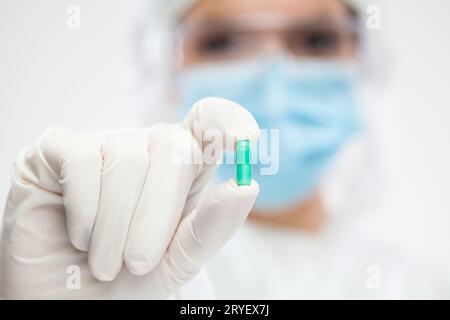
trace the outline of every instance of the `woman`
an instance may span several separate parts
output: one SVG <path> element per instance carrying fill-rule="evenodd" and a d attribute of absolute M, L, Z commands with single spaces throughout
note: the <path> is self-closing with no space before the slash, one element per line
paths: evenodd
<path fill-rule="evenodd" d="M 363 118 L 364 109 L 356 101 L 358 79 L 364 76 L 364 30 L 360 15 L 361 4 L 344 1 L 199 1 L 183 15 L 177 27 L 179 55 L 175 76 L 179 85 L 178 96 L 186 111 L 194 101 L 205 96 L 220 96 L 239 103 L 250 111 L 262 129 L 279 129 L 279 171 L 275 174 L 261 175 L 262 164 L 256 165 L 254 171 L 261 190 L 247 223 L 207 267 L 218 298 L 267 298 L 271 299 L 328 298 L 422 298 L 438 296 L 439 290 L 436 282 L 429 278 L 419 281 L 415 280 L 422 271 L 416 264 L 388 249 L 374 245 L 354 234 L 351 222 L 367 208 L 362 205 L 364 183 L 375 190 L 377 186 L 376 172 L 362 172 L 372 180 L 366 181 L 358 173 L 362 163 L 376 171 L 370 156 L 370 142 Z M 233 167 L 224 165 L 218 172 L 221 178 L 230 176 Z M 331 199 L 337 194 L 342 206 Z"/>
<path fill-rule="evenodd" d="M 167 85 L 163 95 L 166 104 L 177 103 L 185 120 L 177 125 L 158 124 L 149 129 L 81 136 L 55 129 L 46 132 L 39 142 L 19 156 L 12 188 L 6 209 L 2 267 L 3 293 L 6 297 L 162 298 L 181 292 L 183 297 L 192 298 L 205 286 L 202 279 L 190 280 L 200 269 L 235 233 L 251 209 L 249 221 L 242 229 L 206 267 L 218 298 L 404 298 L 439 297 L 439 288 L 428 278 L 418 282 L 412 267 L 397 256 L 362 241 L 352 235 L 331 217 L 338 208 L 329 199 L 328 177 L 338 174 L 356 159 L 365 131 L 360 109 L 355 103 L 355 92 L 361 61 L 361 33 L 357 7 L 340 0 L 199 0 L 199 1 L 153 1 L 154 22 L 170 28 L 168 33 L 160 35 L 167 45 L 162 56 L 170 63 L 157 65 L 167 76 L 158 75 L 155 81 Z M 199 123 L 201 133 L 214 128 L 232 141 L 243 139 L 256 140 L 260 129 L 276 132 L 269 144 L 273 163 L 279 155 L 279 163 L 267 173 L 260 160 L 254 167 L 255 181 L 249 186 L 238 186 L 231 180 L 216 187 L 203 197 L 201 193 L 216 163 L 176 163 L 171 157 L 173 149 L 189 158 L 208 149 L 209 142 L 197 137 L 195 127 Z M 343 179 L 337 179 L 337 190 L 346 189 L 348 193 L 339 196 L 345 204 L 343 211 L 349 212 L 349 204 L 359 212 L 358 191 L 341 184 L 361 178 L 344 171 Z M 224 165 L 217 171 L 219 180 L 231 177 L 234 166 Z M 149 37 L 149 44 L 154 49 L 158 38 Z M 266 142 L 261 133 L 259 148 Z M 201 99 L 211 96 L 229 99 Z"/>

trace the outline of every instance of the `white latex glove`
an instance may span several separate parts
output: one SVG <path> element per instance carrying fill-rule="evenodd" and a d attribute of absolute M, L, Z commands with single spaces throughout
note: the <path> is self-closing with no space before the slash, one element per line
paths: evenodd
<path fill-rule="evenodd" d="M 207 98 L 196 103 L 183 123 L 175 124 L 159 124 L 144 130 L 130 130 L 88 135 L 75 134 L 61 129 L 48 129 L 37 144 L 23 151 L 15 164 L 15 172 L 5 211 L 2 250 L 2 295 L 6 298 L 167 298 L 199 272 L 203 264 L 232 236 L 248 215 L 259 191 L 257 183 L 253 181 L 250 186 L 238 186 L 232 179 L 215 187 L 199 200 L 200 193 L 216 165 L 182 163 L 173 159 L 174 154 L 199 156 L 208 145 L 193 134 L 194 126 L 202 132 L 212 128 L 218 129 L 228 139 L 258 139 L 259 129 L 253 117 L 239 105 L 223 99 Z"/>

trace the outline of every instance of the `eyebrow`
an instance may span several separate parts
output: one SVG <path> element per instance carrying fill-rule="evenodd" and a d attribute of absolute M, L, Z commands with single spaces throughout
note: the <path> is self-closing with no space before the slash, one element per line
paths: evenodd
<path fill-rule="evenodd" d="M 342 18 L 338 19 L 334 16 L 325 14 L 311 18 L 302 18 L 292 19 L 288 22 L 282 19 L 261 19 L 264 17 L 253 14 L 254 15 L 249 15 L 231 18 L 225 18 L 215 19 L 211 17 L 204 21 L 193 24 L 182 26 L 182 33 L 187 34 L 194 32 L 201 31 L 201 33 L 220 32 L 238 32 L 242 30 L 265 30 L 273 28 L 278 28 L 287 26 L 315 28 L 334 28 L 338 27 L 346 29 L 350 31 L 355 31 L 358 27 L 351 18 Z"/>

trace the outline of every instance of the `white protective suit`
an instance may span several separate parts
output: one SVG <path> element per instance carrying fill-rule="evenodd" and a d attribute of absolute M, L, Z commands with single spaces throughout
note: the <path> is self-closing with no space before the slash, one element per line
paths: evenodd
<path fill-rule="evenodd" d="M 336 221 L 328 221 L 319 234 L 309 234 L 247 222 L 207 265 L 207 271 L 212 282 L 216 298 L 223 299 L 450 299 L 449 281 L 444 281 L 441 273 L 418 261 L 410 259 L 389 246 L 379 244 L 354 233 L 351 228 Z"/>

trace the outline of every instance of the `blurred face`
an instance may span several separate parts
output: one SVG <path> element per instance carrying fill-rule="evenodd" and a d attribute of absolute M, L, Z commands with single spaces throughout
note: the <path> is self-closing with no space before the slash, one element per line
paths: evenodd
<path fill-rule="evenodd" d="M 356 51 L 356 35 L 353 21 L 349 9 L 339 0 L 204 0 L 198 2 L 191 11 L 186 14 L 180 26 L 181 68 L 198 64 L 242 59 L 258 55 L 287 54 L 299 59 L 353 59 Z"/>
<path fill-rule="evenodd" d="M 203 98 L 212 96 L 225 98 L 240 104 L 252 114 L 262 130 L 262 138 L 258 141 L 259 150 L 252 175 L 262 188 L 254 208 L 279 212 L 279 208 L 291 206 L 306 200 L 313 194 L 320 182 L 323 173 L 339 150 L 358 129 L 358 121 L 353 105 L 354 71 L 357 45 L 356 20 L 341 0 L 200 0 L 184 17 L 180 23 L 177 35 L 178 70 L 176 82 L 182 113 L 186 114 L 193 104 Z M 234 166 L 222 166 L 218 171 L 217 176 L 223 181 L 233 175 Z M 270 149 L 270 155 L 263 153 Z"/>

